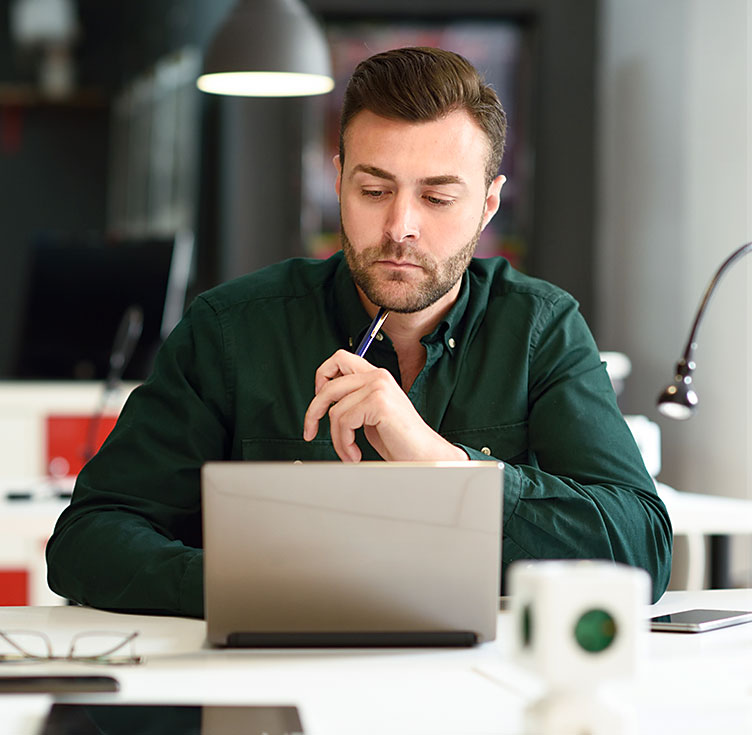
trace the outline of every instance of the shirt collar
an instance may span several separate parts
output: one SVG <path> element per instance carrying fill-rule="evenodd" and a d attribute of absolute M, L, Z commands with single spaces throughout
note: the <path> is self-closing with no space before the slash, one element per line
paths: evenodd
<path fill-rule="evenodd" d="M 339 259 L 339 264 L 335 273 L 333 292 L 333 305 L 334 315 L 339 331 L 343 336 L 343 348 L 353 349 L 358 343 L 371 321 L 361 301 L 342 251 L 340 251 L 331 257 Z"/>
<path fill-rule="evenodd" d="M 432 333 L 424 337 L 421 341 L 425 344 L 442 342 L 452 355 L 461 339 L 461 332 L 463 321 L 469 300 L 469 275 L 467 269 L 463 274 L 457 299 L 450 309 Z"/>

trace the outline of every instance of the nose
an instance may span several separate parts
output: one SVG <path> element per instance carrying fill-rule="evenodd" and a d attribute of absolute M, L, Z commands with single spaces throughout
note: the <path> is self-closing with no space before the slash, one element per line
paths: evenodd
<path fill-rule="evenodd" d="M 390 207 L 386 224 L 386 234 L 393 242 L 412 242 L 417 240 L 420 234 L 418 210 L 411 197 L 406 193 L 398 193 L 393 199 Z"/>

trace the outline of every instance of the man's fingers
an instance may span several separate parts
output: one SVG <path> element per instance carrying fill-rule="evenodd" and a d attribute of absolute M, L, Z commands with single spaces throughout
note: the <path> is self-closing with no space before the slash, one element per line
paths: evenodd
<path fill-rule="evenodd" d="M 318 394 L 327 383 L 339 377 L 346 375 L 365 372 L 375 368 L 363 358 L 341 349 L 340 349 L 318 367 L 315 376 L 315 393 Z"/>
<path fill-rule="evenodd" d="M 355 430 L 364 426 L 367 418 L 364 412 L 366 398 L 371 391 L 365 385 L 358 390 L 346 393 L 342 399 L 334 403 L 329 409 L 330 429 L 332 444 L 338 456 L 344 461 L 359 461 L 361 457 L 361 452 L 355 441 Z"/>
<path fill-rule="evenodd" d="M 340 376 L 331 380 L 326 380 L 316 394 L 309 405 L 304 418 L 303 438 L 308 442 L 316 436 L 318 429 L 318 423 L 328 411 L 330 406 L 361 387 L 362 383 L 362 377 L 354 374 Z"/>

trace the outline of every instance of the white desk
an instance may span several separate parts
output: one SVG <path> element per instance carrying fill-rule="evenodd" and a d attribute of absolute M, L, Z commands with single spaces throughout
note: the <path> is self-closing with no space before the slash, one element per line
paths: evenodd
<path fill-rule="evenodd" d="M 668 511 L 675 535 L 685 535 L 687 539 L 688 553 L 688 564 L 686 590 L 701 590 L 704 585 L 706 559 L 705 536 L 714 535 L 752 534 L 752 499 L 735 498 L 678 491 L 660 482 L 656 482 L 656 488 Z"/>
<path fill-rule="evenodd" d="M 75 632 L 94 629 L 141 630 L 137 650 L 148 659 L 144 665 L 111 670 L 121 681 L 120 693 L 89 695 L 87 701 L 70 696 L 64 701 L 130 702 L 134 703 L 297 704 L 307 735 L 389 734 L 394 735 L 514 735 L 521 732 L 523 708 L 539 689 L 535 680 L 510 660 L 511 620 L 508 613 L 499 614 L 499 640 L 472 649 L 454 650 L 251 651 L 206 649 L 204 622 L 186 619 L 120 615 L 81 607 L 0 608 L 0 629 L 22 628 L 48 631 L 61 649 Z M 732 628 L 692 635 L 649 633 L 647 663 L 636 685 L 623 688 L 625 701 L 634 701 L 641 735 L 722 733 L 726 735 L 749 735 L 752 731 L 752 623 Z M 0 695 L 0 719 L 4 733 L 35 733 L 52 699 L 45 695 Z M 752 610 L 752 590 L 669 592 L 653 609 L 659 614 L 689 607 L 726 607 Z M 50 665 L 32 664 L 36 673 L 65 670 L 102 672 L 102 668 L 70 663 Z"/>
<path fill-rule="evenodd" d="M 713 535 L 728 536 L 738 534 L 752 535 L 752 498 L 747 499 L 679 491 L 659 481 L 655 481 L 657 491 L 667 508 L 673 527 L 674 535 L 684 535 L 687 540 L 688 563 L 686 583 L 682 585 L 684 589 L 699 590 L 705 588 L 706 546 L 705 536 Z M 626 415 L 625 419 L 635 439 L 649 473 L 655 478 L 661 473 L 661 435 L 659 425 L 642 415 Z M 602 353 L 612 379 L 623 380 L 629 373 L 630 365 L 628 359 L 617 353 Z"/>

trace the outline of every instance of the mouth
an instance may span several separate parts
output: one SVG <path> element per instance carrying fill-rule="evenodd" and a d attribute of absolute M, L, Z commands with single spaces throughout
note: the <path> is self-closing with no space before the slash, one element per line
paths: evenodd
<path fill-rule="evenodd" d="M 374 264 L 393 269 L 400 270 L 405 270 L 422 269 L 422 265 L 408 261 L 402 261 L 387 259 L 376 260 Z"/>

